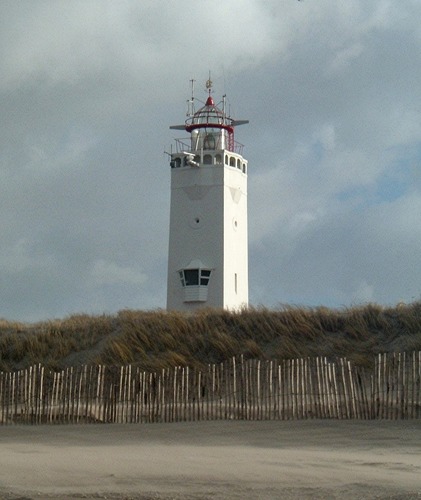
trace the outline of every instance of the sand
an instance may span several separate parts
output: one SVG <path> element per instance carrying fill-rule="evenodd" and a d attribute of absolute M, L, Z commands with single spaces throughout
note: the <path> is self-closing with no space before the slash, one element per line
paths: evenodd
<path fill-rule="evenodd" d="M 318 421 L 249 422 L 241 421 L 191 422 L 177 424 L 10 426 L 0 427 L 0 499 L 73 499 L 77 498 L 140 499 L 274 499 L 421 499 L 421 421 Z"/>

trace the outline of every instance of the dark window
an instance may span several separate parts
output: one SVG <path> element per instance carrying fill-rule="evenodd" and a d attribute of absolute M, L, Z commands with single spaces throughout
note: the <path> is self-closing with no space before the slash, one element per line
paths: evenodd
<path fill-rule="evenodd" d="M 199 270 L 197 269 L 187 269 L 189 270 L 184 270 L 185 283 L 187 287 L 188 286 L 198 285 L 199 283 Z"/>
<path fill-rule="evenodd" d="M 210 270 L 201 270 L 201 274 L 200 283 L 202 285 L 208 285 L 211 272 Z"/>
<path fill-rule="evenodd" d="M 208 285 L 211 273 L 211 270 L 201 269 L 186 269 L 178 272 L 181 280 L 181 282 L 183 287 L 188 286 L 196 286 L 200 284 L 202 286 L 206 286 Z"/>
<path fill-rule="evenodd" d="M 171 168 L 179 168 L 181 165 L 181 159 L 179 157 L 175 157 L 177 158 L 171 160 L 170 163 Z"/>

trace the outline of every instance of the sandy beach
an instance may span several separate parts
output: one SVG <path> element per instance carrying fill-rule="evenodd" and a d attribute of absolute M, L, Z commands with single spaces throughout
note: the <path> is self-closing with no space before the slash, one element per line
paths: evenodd
<path fill-rule="evenodd" d="M 7 426 L 0 428 L 0 499 L 54 499 L 97 498 L 120 499 L 309 499 L 421 499 L 421 421 L 313 421 L 254 422 L 238 421 L 194 422 L 170 424 L 118 425 L 83 425 Z"/>

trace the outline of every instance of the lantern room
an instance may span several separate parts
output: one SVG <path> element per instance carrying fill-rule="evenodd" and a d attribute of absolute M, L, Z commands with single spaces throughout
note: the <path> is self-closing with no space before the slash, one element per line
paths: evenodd
<path fill-rule="evenodd" d="M 202 165 L 227 165 L 238 168 L 245 174 L 247 169 L 246 163 L 242 158 L 243 145 L 234 140 L 234 126 L 246 124 L 249 120 L 235 120 L 226 114 L 226 100 L 224 95 L 220 104 L 216 104 L 211 94 L 212 83 L 209 79 L 206 84 L 208 95 L 206 102 L 199 110 L 195 111 L 195 101 L 192 88 L 192 97 L 189 101 L 188 117 L 184 125 L 174 125 L 169 129 L 184 130 L 190 133 L 190 137 L 185 139 L 176 139 L 176 151 L 171 154 L 171 160 L 170 164 L 172 168 L 187 167 L 198 167 Z"/>
<path fill-rule="evenodd" d="M 219 109 L 215 104 L 213 98 L 209 95 L 205 105 L 200 109 L 190 118 L 186 122 L 185 129 L 191 133 L 191 148 L 192 152 L 212 150 L 221 150 L 223 149 L 234 150 L 234 128 L 230 125 L 230 120 L 226 118 L 225 113 Z"/>

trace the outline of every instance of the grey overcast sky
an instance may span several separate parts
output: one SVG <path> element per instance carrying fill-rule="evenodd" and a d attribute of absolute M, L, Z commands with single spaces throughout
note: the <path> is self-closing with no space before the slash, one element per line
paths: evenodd
<path fill-rule="evenodd" d="M 215 101 L 226 93 L 233 118 L 251 120 L 249 125 L 236 128 L 237 140 L 245 144 L 244 155 L 249 161 L 249 255 L 251 304 L 277 308 L 280 304 L 338 307 L 374 302 L 385 305 L 419 300 L 421 288 L 421 1 L 415 0 L 81 0 L 2 0 L 0 4 L 0 195 L 1 217 L 0 262 L 0 317 L 30 322 L 67 316 L 74 313 L 108 314 L 123 309 L 165 309 L 169 219 L 170 170 L 166 151 L 181 132 L 168 130 L 170 125 L 184 123 L 190 78 L 196 79 L 196 98 L 206 99 L 205 82 L 211 69 Z"/>

